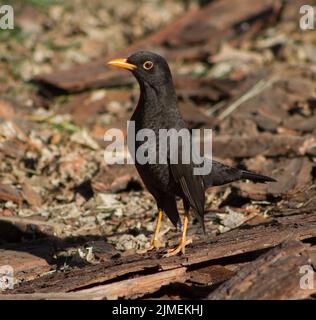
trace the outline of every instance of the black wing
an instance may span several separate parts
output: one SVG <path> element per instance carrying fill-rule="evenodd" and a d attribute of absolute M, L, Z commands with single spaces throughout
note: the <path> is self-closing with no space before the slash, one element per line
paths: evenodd
<path fill-rule="evenodd" d="M 193 171 L 194 167 L 192 163 L 186 164 L 179 163 L 177 164 L 169 164 L 171 172 L 177 185 L 180 187 L 182 192 L 185 197 L 186 202 L 189 203 L 202 226 L 204 234 L 205 233 L 204 218 L 204 211 L 205 197 L 204 184 L 202 176 L 198 175 L 194 175 Z M 181 145 L 179 151 L 179 162 L 181 162 Z"/>

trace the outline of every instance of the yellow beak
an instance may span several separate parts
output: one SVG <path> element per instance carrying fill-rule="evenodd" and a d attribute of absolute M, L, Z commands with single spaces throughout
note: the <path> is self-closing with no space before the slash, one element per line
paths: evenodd
<path fill-rule="evenodd" d="M 127 59 L 119 58 L 120 59 L 115 59 L 108 62 L 106 63 L 109 65 L 110 65 L 121 68 L 130 70 L 134 70 L 136 67 L 136 65 L 131 64 L 127 62 Z"/>

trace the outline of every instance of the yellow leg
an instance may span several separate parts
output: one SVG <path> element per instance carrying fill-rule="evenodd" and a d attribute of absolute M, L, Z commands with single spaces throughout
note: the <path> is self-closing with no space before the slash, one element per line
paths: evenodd
<path fill-rule="evenodd" d="M 138 253 L 145 253 L 152 250 L 157 249 L 159 248 L 158 239 L 158 237 L 160 230 L 161 223 L 163 215 L 163 211 L 160 209 L 159 208 L 158 216 L 156 222 L 155 232 L 149 248 L 143 250 L 139 250 Z"/>
<path fill-rule="evenodd" d="M 168 250 L 167 254 L 164 255 L 164 257 L 168 257 L 173 256 L 181 252 L 184 254 L 185 254 L 185 246 L 188 244 L 192 243 L 192 239 L 191 238 L 187 240 L 186 237 L 187 230 L 189 219 L 189 214 L 187 211 L 185 214 L 184 220 L 183 231 L 181 239 L 179 244 L 176 248 Z"/>

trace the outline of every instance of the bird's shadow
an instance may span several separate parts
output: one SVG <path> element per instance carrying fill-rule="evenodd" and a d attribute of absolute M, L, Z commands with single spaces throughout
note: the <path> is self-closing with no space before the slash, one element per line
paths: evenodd
<path fill-rule="evenodd" d="M 72 260 L 73 256 L 67 254 L 56 257 L 56 253 L 70 249 L 81 249 L 93 246 L 96 251 L 96 253 L 101 252 L 103 257 L 108 256 L 109 258 L 120 255 L 120 252 L 115 249 L 114 246 L 106 242 L 104 236 L 95 235 L 79 236 L 71 236 L 62 238 L 48 234 L 38 230 L 23 230 L 7 221 L 0 221 L 0 256 L 2 251 L 24 252 L 44 259 L 50 265 L 60 266 L 66 263 L 68 266 L 77 267 L 82 267 L 90 263 L 89 262 L 78 257 Z"/>

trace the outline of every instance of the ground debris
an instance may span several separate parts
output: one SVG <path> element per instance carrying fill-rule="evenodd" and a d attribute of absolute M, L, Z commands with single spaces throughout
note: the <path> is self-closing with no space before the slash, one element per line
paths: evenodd
<path fill-rule="evenodd" d="M 236 6 L 228 0 L 204 1 L 123 1 L 119 7 L 115 1 L 95 0 L 89 4 L 89 11 L 84 0 L 77 0 L 69 4 L 45 2 L 40 11 L 33 1 L 20 2 L 15 9 L 15 21 L 18 27 L 13 33 L 0 32 L 1 69 L 0 78 L 0 266 L 8 264 L 14 267 L 16 282 L 14 290 L 5 292 L 0 298 L 47 299 L 108 299 L 112 298 L 223 299 L 307 299 L 316 291 L 300 289 L 298 266 L 303 263 L 315 267 L 314 259 L 316 196 L 316 103 L 315 32 L 298 28 L 299 8 L 304 4 L 316 5 L 315 0 L 263 1 L 240 0 Z M 186 255 L 167 259 L 162 257 L 168 247 L 178 244 L 179 234 L 164 215 L 159 241 L 161 246 L 158 251 L 140 255 L 135 252 L 148 246 L 154 229 L 157 210 L 155 202 L 144 186 L 133 165 L 106 164 L 104 159 L 109 142 L 104 140 L 105 131 L 112 128 L 121 129 L 123 140 L 127 138 L 127 123 L 138 100 L 139 90 L 132 76 L 106 66 L 105 61 L 124 56 L 139 49 L 156 51 L 166 57 L 172 70 L 181 113 L 192 129 L 213 129 L 213 155 L 216 160 L 277 178 L 277 183 L 257 184 L 242 181 L 228 186 L 212 187 L 206 192 L 205 238 L 196 219 L 192 219 L 188 230 L 194 241 L 187 249 Z M 119 155 L 126 162 L 126 151 Z M 179 203 L 180 215 L 184 207 Z"/>

